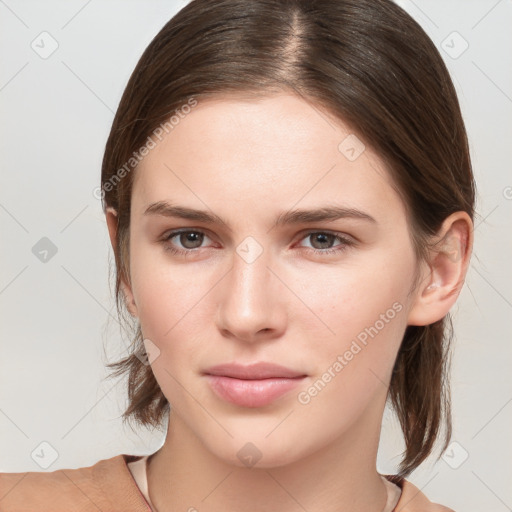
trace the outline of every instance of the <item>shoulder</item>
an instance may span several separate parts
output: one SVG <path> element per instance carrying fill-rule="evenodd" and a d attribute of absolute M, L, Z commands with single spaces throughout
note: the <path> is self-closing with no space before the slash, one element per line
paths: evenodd
<path fill-rule="evenodd" d="M 402 490 L 400 498 L 393 512 L 455 512 L 454 510 L 445 506 L 430 501 L 425 494 L 412 483 L 406 479 L 393 475 L 383 475 L 389 480 L 399 486 Z"/>
<path fill-rule="evenodd" d="M 128 469 L 127 463 L 138 458 L 138 456 L 121 454 L 108 459 L 103 459 L 90 466 L 74 469 L 63 469 L 47 472 L 0 473 L 0 511 L 5 512 L 43 512 L 47 511 L 58 512 L 78 511 L 83 512 L 102 510 L 116 511 L 129 509 L 135 511 L 147 512 L 149 510 Z"/>

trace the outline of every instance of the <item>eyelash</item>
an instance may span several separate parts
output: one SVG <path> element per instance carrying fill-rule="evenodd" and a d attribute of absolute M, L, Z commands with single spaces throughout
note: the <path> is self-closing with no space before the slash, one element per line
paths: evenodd
<path fill-rule="evenodd" d="M 335 237 L 333 238 L 342 244 L 337 248 L 323 249 L 318 249 L 303 247 L 302 248 L 314 253 L 315 254 L 319 254 L 323 256 L 330 255 L 335 253 L 339 254 L 349 247 L 355 245 L 354 241 L 338 233 L 327 231 L 320 231 L 310 231 L 305 233 L 301 241 L 314 234 L 324 234 Z M 171 239 L 178 235 L 185 233 L 197 233 L 208 236 L 206 233 L 200 230 L 186 229 L 169 232 L 163 239 L 162 242 L 164 245 L 164 249 L 169 252 L 176 255 L 186 256 L 195 252 L 199 251 L 201 247 L 193 249 L 178 249 L 173 246 L 168 244 Z"/>

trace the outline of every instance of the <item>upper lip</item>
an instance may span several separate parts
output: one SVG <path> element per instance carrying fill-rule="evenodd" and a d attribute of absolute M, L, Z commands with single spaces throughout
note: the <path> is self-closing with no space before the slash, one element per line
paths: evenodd
<path fill-rule="evenodd" d="M 231 363 L 218 365 L 208 368 L 204 373 L 206 374 L 224 376 L 241 379 L 251 380 L 273 378 L 289 378 L 304 377 L 305 374 L 277 364 L 264 362 L 258 362 L 258 363 L 247 365 L 243 365 Z"/>

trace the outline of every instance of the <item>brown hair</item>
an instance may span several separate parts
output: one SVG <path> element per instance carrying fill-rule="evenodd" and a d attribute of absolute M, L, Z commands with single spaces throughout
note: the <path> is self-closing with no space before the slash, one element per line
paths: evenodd
<path fill-rule="evenodd" d="M 115 251 L 117 308 L 121 318 L 125 305 L 122 299 L 121 278 L 129 283 L 129 230 L 131 194 L 136 160 L 133 156 L 160 124 L 165 122 L 191 99 L 226 93 L 268 94 L 273 91 L 289 91 L 300 95 L 343 121 L 368 145 L 374 149 L 387 166 L 408 210 L 411 234 L 419 259 L 425 256 L 429 238 L 437 232 L 445 218 L 455 211 L 465 211 L 473 219 L 475 189 L 465 128 L 454 87 L 439 52 L 420 26 L 402 9 L 389 0 L 193 0 L 174 16 L 159 32 L 144 52 L 130 78 L 119 105 L 106 146 L 102 167 L 103 208 L 112 207 L 118 212 L 117 247 Z M 393 370 L 388 396 L 400 421 L 406 447 L 398 475 L 407 476 L 431 453 L 444 419 L 445 431 L 443 452 L 451 438 L 450 386 L 447 377 L 452 324 L 448 314 L 444 319 L 427 326 L 407 327 Z M 135 324 L 134 348 L 127 358 L 107 366 L 115 368 L 114 376 L 128 372 L 128 407 L 122 416 L 145 426 L 159 426 L 170 407 L 157 382 L 149 365 L 143 364 L 137 355 L 144 351 L 140 326 Z"/>

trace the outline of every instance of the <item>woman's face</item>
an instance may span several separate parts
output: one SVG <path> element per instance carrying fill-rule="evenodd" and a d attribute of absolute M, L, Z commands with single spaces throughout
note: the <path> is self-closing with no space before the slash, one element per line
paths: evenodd
<path fill-rule="evenodd" d="M 415 274 L 416 262 L 403 204 L 379 158 L 350 132 L 349 128 L 296 96 L 282 93 L 257 100 L 225 96 L 198 103 L 143 160 L 136 171 L 132 200 L 130 235 L 130 293 L 151 356 L 153 372 L 176 417 L 218 458 L 242 466 L 245 453 L 260 458 L 260 468 L 287 464 L 339 442 L 368 443 L 369 434 L 376 444 L 391 372 L 415 297 L 410 293 Z M 204 375 L 214 365 L 235 363 L 243 366 L 261 362 L 276 363 L 303 377 L 254 383 Z M 191 219 L 172 214 L 170 207 L 202 213 Z M 184 230 L 184 234 L 169 236 L 174 230 Z M 168 203 L 167 210 L 153 205 Z M 224 396 L 213 389 L 225 388 Z"/>

